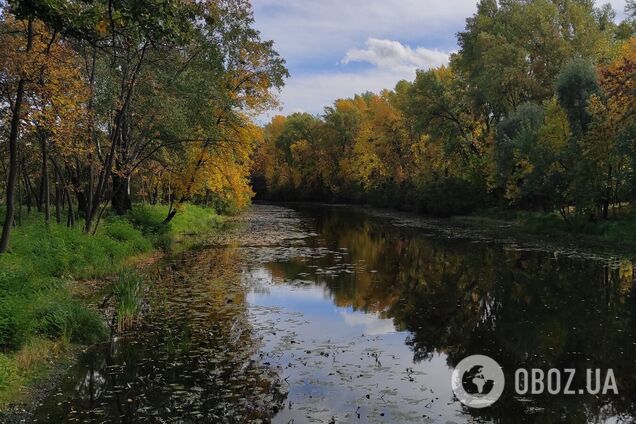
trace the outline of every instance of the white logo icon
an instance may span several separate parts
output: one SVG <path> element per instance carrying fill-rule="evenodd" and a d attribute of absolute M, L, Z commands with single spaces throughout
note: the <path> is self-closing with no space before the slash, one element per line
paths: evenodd
<path fill-rule="evenodd" d="M 459 362 L 452 374 L 452 387 L 453 391 L 461 403 L 472 408 L 483 408 L 491 406 L 499 399 L 503 392 L 505 384 L 505 379 L 503 371 L 500 365 L 491 358 L 483 355 L 474 355 L 466 358 Z"/>

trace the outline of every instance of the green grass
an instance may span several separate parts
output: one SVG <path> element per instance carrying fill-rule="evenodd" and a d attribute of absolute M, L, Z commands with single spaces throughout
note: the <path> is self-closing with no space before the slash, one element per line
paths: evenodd
<path fill-rule="evenodd" d="M 610 219 L 604 220 L 600 219 L 592 220 L 586 216 L 573 214 L 566 220 L 558 213 L 542 213 L 504 208 L 494 208 L 478 210 L 469 216 L 460 218 L 473 223 L 482 220 L 504 221 L 513 224 L 519 231 L 532 234 L 550 236 L 561 236 L 565 235 L 580 236 L 588 236 L 599 241 L 627 243 L 636 243 L 636 213 L 623 206 L 623 210 L 616 214 L 610 213 Z"/>
<path fill-rule="evenodd" d="M 139 206 L 124 217 L 106 216 L 95 235 L 88 235 L 83 232 L 81 224 L 71 228 L 53 223 L 45 226 L 41 213 L 24 214 L 22 225 L 12 230 L 9 252 L 0 255 L 0 400 L 12 400 L 6 393 L 16 391 L 11 386 L 23 384 L 35 365 L 26 360 L 26 366 L 17 366 L 15 362 L 36 345 L 41 346 L 43 342 L 89 344 L 103 339 L 108 335 L 103 319 L 96 310 L 87 305 L 88 300 L 73 299 L 70 282 L 120 273 L 120 278 L 114 289 L 118 302 L 118 325 L 129 326 L 139 313 L 141 290 L 141 279 L 126 268 L 130 258 L 157 248 L 168 249 L 185 236 L 209 231 L 221 222 L 221 218 L 212 210 L 190 205 L 186 205 L 168 226 L 161 223 L 169 210 L 164 206 Z"/>
<path fill-rule="evenodd" d="M 116 309 L 117 328 L 120 333 L 132 327 L 140 312 L 143 298 L 143 278 L 137 273 L 131 270 L 127 270 L 120 273 L 119 279 L 114 288 L 114 292 L 117 304 Z"/>
<path fill-rule="evenodd" d="M 100 330 L 101 319 L 95 312 L 72 300 L 68 288 L 68 283 L 73 279 L 91 278 L 115 272 L 128 257 L 152 249 L 152 244 L 129 222 L 119 219 L 107 220 L 95 236 L 88 236 L 78 228 L 68 228 L 62 225 L 52 224 L 47 226 L 40 222 L 41 217 L 34 214 L 24 224 L 13 230 L 9 252 L 0 256 L 0 351 L 17 350 L 27 342 L 32 335 L 43 335 L 52 339 L 67 337 L 73 341 L 90 343 L 105 332 Z"/>
<path fill-rule="evenodd" d="M 192 240 L 192 236 L 203 235 L 220 226 L 223 221 L 223 217 L 219 215 L 212 209 L 189 204 L 182 206 L 178 213 L 168 225 L 163 225 L 163 220 L 167 216 L 169 208 L 163 205 L 158 206 L 140 205 L 134 208 L 126 218 L 142 231 L 145 236 L 152 240 L 155 246 L 168 250 L 175 250 L 175 243 L 181 243 L 185 240 Z"/>
<path fill-rule="evenodd" d="M 523 224 L 523 228 L 528 231 L 537 234 L 545 234 L 568 233 L 592 236 L 608 241 L 615 242 L 625 242 L 632 243 L 636 242 L 636 216 L 630 215 L 615 219 L 596 221 L 591 221 L 586 217 L 574 216 L 566 220 L 555 214 L 550 215 L 534 215 L 526 218 Z"/>

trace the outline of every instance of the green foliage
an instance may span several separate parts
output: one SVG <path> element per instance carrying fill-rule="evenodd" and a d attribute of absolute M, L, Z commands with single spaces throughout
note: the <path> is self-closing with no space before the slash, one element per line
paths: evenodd
<path fill-rule="evenodd" d="M 154 245 L 165 250 L 169 249 L 174 241 L 185 235 L 189 235 L 204 234 L 214 228 L 218 227 L 221 223 L 222 219 L 213 208 L 205 207 L 189 204 L 184 204 L 171 222 L 165 225 L 164 220 L 168 213 L 169 208 L 164 205 L 138 205 L 133 210 L 128 213 L 127 218 L 131 223 L 153 242 Z"/>
<path fill-rule="evenodd" d="M 139 252 L 151 250 L 153 244 L 147 239 L 138 230 L 133 227 L 129 221 L 119 217 L 111 220 L 103 230 L 104 234 L 120 243 L 123 243 L 129 245 L 131 249 Z"/>
<path fill-rule="evenodd" d="M 584 216 L 575 215 L 566 220 L 555 214 L 536 214 L 530 216 L 523 221 L 523 229 L 536 234 L 549 235 L 553 236 L 562 233 L 571 233 L 587 235 L 597 237 L 608 241 L 636 243 L 636 216 L 632 215 L 614 219 L 601 221 L 591 221 Z"/>
<path fill-rule="evenodd" d="M 10 253 L 0 255 L 0 350 L 15 350 L 20 348 L 36 333 L 53 339 L 65 337 L 75 342 L 90 343 L 100 338 L 104 333 L 102 321 L 97 314 L 71 299 L 67 289 L 67 281 L 71 278 L 88 278 L 111 273 L 119 267 L 130 256 L 150 250 L 153 244 L 129 222 L 120 218 L 107 219 L 95 236 L 86 235 L 81 229 L 54 224 L 45 225 L 37 213 L 25 218 L 23 225 L 15 230 Z"/>
<path fill-rule="evenodd" d="M 560 103 L 568 114 L 573 131 L 577 134 L 584 132 L 587 128 L 591 120 L 591 118 L 587 110 L 588 102 L 590 97 L 600 92 L 600 88 L 597 80 L 597 72 L 593 63 L 589 59 L 577 58 L 569 62 L 563 69 L 558 76 L 556 83 L 556 92 Z"/>
<path fill-rule="evenodd" d="M 97 342 L 105 338 L 107 334 L 103 320 L 96 311 L 91 310 L 77 301 L 71 300 L 67 296 L 61 295 L 59 299 L 44 299 L 41 304 L 36 306 L 34 313 L 35 319 L 35 331 L 39 334 L 52 340 L 63 338 L 72 342 L 78 343 L 89 344 Z"/>
<path fill-rule="evenodd" d="M 96 312 L 73 300 L 67 289 L 67 282 L 73 278 L 90 278 L 113 273 L 122 267 L 125 261 L 133 255 L 149 251 L 154 247 L 170 247 L 173 241 L 185 235 L 202 234 L 220 225 L 222 219 L 213 209 L 186 204 L 169 225 L 162 224 L 169 208 L 165 206 L 138 206 L 125 217 L 108 217 L 94 236 L 87 235 L 80 229 L 51 223 L 47 226 L 42 223 L 42 217 L 34 213 L 25 218 L 23 226 L 16 228 L 10 252 L 0 256 L 0 350 L 10 351 L 17 350 L 36 334 L 51 339 L 65 338 L 73 342 L 92 343 L 104 336 L 104 327 L 101 319 Z M 140 277 L 123 271 L 116 289 L 122 322 L 126 322 L 137 313 L 141 284 Z"/>
<path fill-rule="evenodd" d="M 143 290 L 143 280 L 140 275 L 130 270 L 120 273 L 118 281 L 114 288 L 114 293 L 117 304 L 116 308 L 117 326 L 120 332 L 130 328 L 140 312 L 142 302 Z"/>

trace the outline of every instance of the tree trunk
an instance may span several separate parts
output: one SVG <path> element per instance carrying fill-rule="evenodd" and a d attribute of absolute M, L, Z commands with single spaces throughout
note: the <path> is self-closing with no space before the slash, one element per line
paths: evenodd
<path fill-rule="evenodd" d="M 22 211 L 23 207 L 22 206 L 23 202 L 22 189 L 22 185 L 20 181 L 20 180 L 19 176 L 17 179 L 18 197 L 18 225 L 22 227 Z"/>
<path fill-rule="evenodd" d="M 55 186 L 55 205 L 56 221 L 59 225 L 61 222 L 62 197 L 61 180 L 58 172 L 55 172 L 56 179 Z"/>
<path fill-rule="evenodd" d="M 611 165 L 609 165 L 608 170 L 608 178 L 605 197 L 603 200 L 602 212 L 603 214 L 603 219 L 607 220 L 609 216 L 609 208 L 611 200 L 612 190 L 612 172 L 613 170 Z"/>
<path fill-rule="evenodd" d="M 71 176 L 70 179 L 76 194 L 76 198 L 78 206 L 78 211 L 86 217 L 86 212 L 89 208 L 89 203 L 85 193 L 82 189 L 82 185 L 79 176 L 67 167 L 67 173 Z M 79 170 L 77 174 L 81 173 Z"/>
<path fill-rule="evenodd" d="M 111 202 L 113 208 L 118 215 L 124 215 L 128 211 L 132 209 L 132 204 L 130 194 L 129 178 L 120 176 L 120 175 L 114 173 L 112 176 L 112 180 L 113 190 Z"/>
<path fill-rule="evenodd" d="M 26 195 L 26 199 L 27 213 L 30 214 L 31 210 L 31 192 L 28 178 L 24 175 L 24 166 L 23 168 L 23 180 L 25 188 Z"/>
<path fill-rule="evenodd" d="M 14 218 L 15 202 L 15 190 L 18 164 L 17 155 L 19 133 L 23 99 L 25 88 L 25 79 L 23 76 L 18 83 L 10 127 L 10 131 L 8 143 L 9 163 L 9 169 L 7 181 L 6 198 L 6 212 L 2 234 L 0 237 L 0 254 L 5 253 L 8 249 L 11 229 Z M 27 42 L 26 53 L 30 52 L 32 44 L 33 34 L 33 23 L 29 18 L 27 33 Z"/>
<path fill-rule="evenodd" d="M 66 197 L 68 205 L 67 224 L 68 227 L 74 227 L 75 223 L 75 218 L 72 201 L 72 198 L 68 190 L 69 189 L 65 189 L 66 193 Z"/>
<path fill-rule="evenodd" d="M 162 223 L 165 224 L 166 224 L 170 223 L 177 213 L 177 209 L 175 208 L 176 209 L 171 209 L 170 211 Z"/>
<path fill-rule="evenodd" d="M 41 145 L 42 165 L 41 178 L 43 201 L 44 206 L 45 222 L 48 224 L 50 220 L 50 182 L 48 164 L 48 147 L 46 137 L 42 135 L 40 138 Z"/>

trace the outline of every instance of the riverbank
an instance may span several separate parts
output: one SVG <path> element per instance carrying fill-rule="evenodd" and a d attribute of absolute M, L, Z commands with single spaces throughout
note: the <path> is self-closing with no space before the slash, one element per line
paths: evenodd
<path fill-rule="evenodd" d="M 95 235 L 87 236 L 79 227 L 71 228 L 55 223 L 43 224 L 41 215 L 34 213 L 23 217 L 22 225 L 15 229 L 10 252 L 0 256 L 0 413 L 30 401 L 35 386 L 45 385 L 50 377 L 73 362 L 72 358 L 83 346 L 92 344 L 108 337 L 113 316 L 130 319 L 126 314 L 135 313 L 137 299 L 128 299 L 135 305 L 126 312 L 123 303 L 112 298 L 106 320 L 102 299 L 127 284 L 134 270 L 155 262 L 163 253 L 185 249 L 197 241 L 197 235 L 207 233 L 221 224 L 223 218 L 210 209 L 186 205 L 169 225 L 163 225 L 162 221 L 168 211 L 166 206 L 138 206 L 125 217 L 107 216 Z"/>

